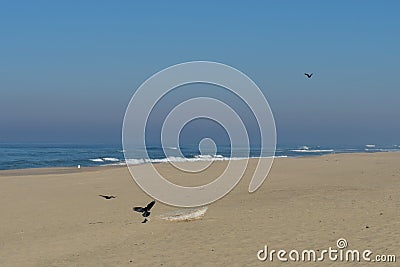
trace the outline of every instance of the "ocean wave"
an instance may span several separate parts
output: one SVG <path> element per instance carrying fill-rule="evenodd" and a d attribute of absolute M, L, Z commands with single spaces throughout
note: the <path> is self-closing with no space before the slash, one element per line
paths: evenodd
<path fill-rule="evenodd" d="M 103 158 L 104 161 L 110 161 L 115 162 L 119 161 L 119 159 L 110 157 L 106 158 Z"/>
<path fill-rule="evenodd" d="M 220 161 L 232 159 L 233 158 L 224 157 L 220 155 L 199 155 L 192 158 L 178 157 L 173 157 L 173 156 L 165 158 L 157 159 L 153 159 L 149 160 L 149 162 L 154 163 L 175 162 L 189 162 L 208 161 Z"/>
<path fill-rule="evenodd" d="M 97 159 L 89 159 L 90 161 L 95 162 L 104 162 L 104 160 L 100 158 L 95 158 Z"/>
<path fill-rule="evenodd" d="M 180 162 L 192 162 L 213 161 L 217 161 L 240 160 L 245 160 L 250 158 L 248 157 L 234 157 L 232 158 L 228 157 L 224 157 L 221 155 L 199 155 L 192 158 L 176 157 L 172 157 L 156 159 L 128 159 L 125 161 L 121 161 L 117 163 L 111 164 L 107 164 L 104 166 L 109 165 L 136 165 L 152 163 L 157 163 Z M 283 155 L 281 156 L 274 156 L 274 158 L 286 158 L 289 156 Z M 259 157 L 249 157 L 252 158 L 261 158 Z M 268 158 L 270 157 L 266 157 L 264 158 Z"/>
<path fill-rule="evenodd" d="M 107 161 L 112 162 L 116 162 L 120 161 L 119 159 L 110 157 L 105 157 L 107 158 L 103 158 L 89 159 L 89 160 L 93 162 L 105 162 Z"/>
<path fill-rule="evenodd" d="M 394 148 L 374 148 L 370 149 L 366 148 L 365 150 L 364 148 L 364 151 L 369 152 L 399 152 L 400 150 L 400 149 Z"/>
<path fill-rule="evenodd" d="M 325 153 L 334 152 L 334 150 L 332 149 L 317 149 L 313 150 L 307 149 L 296 149 L 292 150 L 289 150 L 293 152 L 304 153 Z"/>
<path fill-rule="evenodd" d="M 203 159 L 205 160 L 210 159 L 208 160 L 217 159 L 221 159 L 225 158 L 221 155 L 199 155 L 195 156 L 195 158 L 200 160 Z"/>
<path fill-rule="evenodd" d="M 368 144 L 366 145 L 365 146 L 365 147 L 370 148 L 374 148 L 377 146 L 373 144 Z"/>

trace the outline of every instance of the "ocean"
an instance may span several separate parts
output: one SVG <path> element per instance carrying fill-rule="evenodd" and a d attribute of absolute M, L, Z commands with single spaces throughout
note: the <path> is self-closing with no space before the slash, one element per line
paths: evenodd
<path fill-rule="evenodd" d="M 123 150 L 121 145 L 87 145 L 65 144 L 0 144 L 0 170 L 35 168 L 62 167 L 76 167 L 79 165 L 83 167 L 115 165 L 124 165 L 125 162 Z M 400 151 L 400 145 L 378 145 L 368 144 L 363 146 L 345 147 L 313 146 L 300 145 L 284 146 L 278 146 L 276 150 L 275 157 L 293 157 L 316 156 L 327 154 L 340 153 L 351 153 L 366 152 L 370 153 L 388 151 Z M 222 146 L 218 147 L 215 155 L 201 155 L 198 146 L 182 146 L 181 150 L 184 157 L 180 156 L 170 157 L 167 159 L 162 148 L 157 146 L 148 146 L 147 151 L 150 159 L 144 159 L 140 157 L 133 157 L 127 160 L 132 164 L 141 164 L 151 162 L 155 163 L 169 161 L 196 161 L 225 160 L 230 158 L 231 148 Z M 258 148 L 251 148 L 249 157 L 258 157 L 263 155 Z M 166 149 L 180 151 L 176 148 L 166 148 Z"/>

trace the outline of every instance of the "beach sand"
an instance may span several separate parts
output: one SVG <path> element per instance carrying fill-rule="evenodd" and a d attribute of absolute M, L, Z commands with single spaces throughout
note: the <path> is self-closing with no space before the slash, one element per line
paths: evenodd
<path fill-rule="evenodd" d="M 306 249 L 322 250 L 336 247 L 336 241 L 340 238 L 346 238 L 349 249 L 372 250 L 374 254 L 397 254 L 397 263 L 379 263 L 378 266 L 398 266 L 400 259 L 400 153 L 364 153 L 359 154 L 336 154 L 314 157 L 276 159 L 267 179 L 259 190 L 251 194 L 247 191 L 250 178 L 248 173 L 230 194 L 209 206 L 203 219 L 189 222 L 169 222 L 161 219 L 157 216 L 179 209 L 156 202 L 148 223 L 142 224 L 140 214 L 133 212 L 132 207 L 146 204 L 152 200 L 135 184 L 126 167 L 68 168 L 4 171 L 0 171 L 0 266 L 277 266 L 285 265 L 278 260 L 261 262 L 257 258 L 257 252 L 267 245 L 269 249 L 301 250 Z M 158 168 L 177 183 L 188 185 L 209 182 L 210 176 L 190 179 L 167 164 L 158 164 Z M 323 262 L 292 262 L 289 266 L 365 266 L 365 263 L 331 262 L 327 256 Z M 225 162 L 214 162 L 211 171 L 218 175 L 224 167 Z M 107 200 L 97 196 L 101 194 L 117 195 L 116 199 Z"/>

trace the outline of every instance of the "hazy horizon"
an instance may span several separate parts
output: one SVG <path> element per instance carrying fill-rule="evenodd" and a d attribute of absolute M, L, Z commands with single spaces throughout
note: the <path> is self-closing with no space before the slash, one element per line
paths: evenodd
<path fill-rule="evenodd" d="M 215 2 L 188 3 L 184 2 L 135 3 L 125 2 L 120 4 L 89 2 L 75 4 L 45 1 L 39 3 L 18 1 L 0 3 L 1 43 L 2 59 L 0 63 L 0 143 L 23 143 L 120 144 L 122 124 L 125 110 L 136 89 L 149 77 L 168 66 L 188 61 L 199 60 L 215 61 L 233 66 L 253 79 L 266 97 L 273 112 L 276 124 L 278 145 L 327 145 L 400 144 L 399 104 L 400 92 L 397 72 L 400 68 L 400 19 L 398 15 L 400 3 L 396 1 L 379 1 L 291 2 L 265 2 L 261 3 Z M 222 136 L 219 127 L 205 122 L 189 127 L 183 137 L 188 143 L 206 136 Z M 189 90 L 166 98 L 160 110 L 166 111 L 180 100 L 196 96 L 196 92 Z M 156 143 L 162 114 L 150 126 L 150 143 Z M 215 97 L 233 100 L 233 106 L 247 114 L 239 102 L 215 91 Z M 205 95 L 213 94 L 213 89 L 193 86 L 197 91 Z M 250 136 L 258 134 L 249 118 Z M 304 72 L 314 72 L 312 79 L 305 78 Z"/>

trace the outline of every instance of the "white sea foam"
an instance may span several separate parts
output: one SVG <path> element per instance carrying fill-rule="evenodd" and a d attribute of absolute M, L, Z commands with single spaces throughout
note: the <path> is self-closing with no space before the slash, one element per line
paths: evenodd
<path fill-rule="evenodd" d="M 229 158 L 218 155 L 215 156 L 211 155 L 198 155 L 193 158 L 175 157 L 172 156 L 167 158 L 157 159 L 153 159 L 149 161 L 155 163 L 172 162 L 189 162 L 208 161 L 216 161 L 229 160 Z"/>
<path fill-rule="evenodd" d="M 116 158 L 103 158 L 104 161 L 108 161 L 117 162 L 120 160 Z"/>
<path fill-rule="evenodd" d="M 89 159 L 90 161 L 97 162 L 104 162 L 104 160 L 100 158 L 95 158 L 97 159 Z"/>
<path fill-rule="evenodd" d="M 116 158 L 106 157 L 104 158 L 100 158 L 92 159 L 88 159 L 93 162 L 108 162 L 106 161 L 111 162 L 119 162 L 120 160 Z"/>
<path fill-rule="evenodd" d="M 223 157 L 222 155 L 199 155 L 192 158 L 176 157 L 172 157 L 156 159 L 128 159 L 124 162 L 122 161 L 118 163 L 114 164 L 107 164 L 110 165 L 125 165 L 126 163 L 130 165 L 136 165 L 150 163 L 157 163 L 178 162 L 191 162 L 212 161 L 218 161 L 239 160 L 243 160 L 250 159 L 247 157 L 235 157 L 231 158 L 227 157 Z M 289 156 L 283 155 L 281 156 L 274 156 L 274 158 L 286 158 Z M 260 158 L 258 157 L 251 157 L 254 158 Z"/>
<path fill-rule="evenodd" d="M 375 152 L 399 152 L 400 150 L 400 149 L 393 148 L 395 149 L 389 148 L 374 148 L 370 149 L 366 148 L 365 150 L 364 148 L 364 151 Z"/>
<path fill-rule="evenodd" d="M 334 150 L 332 149 L 318 149 L 314 150 L 304 149 L 296 149 L 292 150 L 289 150 L 293 152 L 308 153 L 323 153 L 334 152 Z"/>
<path fill-rule="evenodd" d="M 124 164 L 126 164 L 127 163 L 131 165 L 137 165 L 146 163 L 150 163 L 150 160 L 146 159 L 128 159 L 124 162 L 122 162 L 117 165 Z"/>
<path fill-rule="evenodd" d="M 374 148 L 377 146 L 373 144 L 366 144 L 368 145 L 364 145 L 368 148 Z"/>

